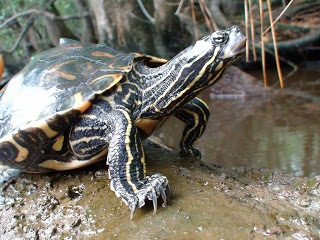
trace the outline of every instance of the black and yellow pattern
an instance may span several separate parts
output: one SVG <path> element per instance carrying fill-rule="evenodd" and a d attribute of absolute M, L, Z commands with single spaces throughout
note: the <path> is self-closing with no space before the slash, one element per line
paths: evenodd
<path fill-rule="evenodd" d="M 186 124 L 180 144 L 181 153 L 201 157 L 200 152 L 192 145 L 204 132 L 210 113 L 206 103 L 195 97 L 198 93 L 215 83 L 223 74 L 226 69 L 242 55 L 245 38 L 236 26 L 223 31 L 218 31 L 200 40 L 194 45 L 186 49 L 169 61 L 137 53 L 121 53 L 102 45 L 96 45 L 63 39 L 58 47 L 35 56 L 27 66 L 11 80 L 7 87 L 0 94 L 0 159 L 4 164 L 29 172 L 59 171 L 77 168 L 103 160 L 109 165 L 109 173 L 111 180 L 111 189 L 131 208 L 131 217 L 137 207 L 144 206 L 146 197 L 153 201 L 155 212 L 157 207 L 157 197 L 161 196 L 165 204 L 170 190 L 167 178 L 159 173 L 147 176 L 142 140 L 150 136 L 157 127 L 170 116 L 175 116 Z"/>

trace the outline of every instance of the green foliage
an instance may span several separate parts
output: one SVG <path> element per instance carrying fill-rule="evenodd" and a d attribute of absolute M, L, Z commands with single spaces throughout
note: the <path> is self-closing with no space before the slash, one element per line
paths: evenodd
<path fill-rule="evenodd" d="M 78 9 L 75 3 L 75 0 L 68 1 L 64 0 L 55 0 L 54 2 L 55 6 L 58 11 L 60 16 L 80 16 L 81 14 Z M 75 35 L 80 36 L 81 34 L 81 20 L 79 19 L 73 19 L 71 20 L 66 20 L 65 23 L 66 25 Z"/>
<path fill-rule="evenodd" d="M 57 17 L 74 16 L 78 16 L 81 14 L 77 8 L 75 0 L 33 0 L 0 0 L 0 26 L 6 20 L 11 17 L 25 12 L 29 10 L 33 10 L 44 11 L 48 13 L 56 15 Z M 7 54 L 6 61 L 10 57 L 10 61 L 16 64 L 20 62 L 21 65 L 25 64 L 31 56 L 37 50 L 42 50 L 52 46 L 52 44 L 49 39 L 47 30 L 42 13 L 35 20 L 32 26 L 32 32 L 25 36 L 25 41 L 22 42 L 13 54 Z M 28 20 L 31 16 L 31 13 L 23 16 L 19 16 L 16 20 L 11 22 L 0 30 L 0 53 L 2 52 L 9 51 L 14 45 L 14 44 L 19 37 Z M 77 36 L 81 36 L 81 19 L 63 20 L 67 27 Z M 31 42 L 30 37 L 37 40 L 32 42 L 38 45 L 34 47 Z M 55 10 L 49 7 L 50 2 L 54 3 Z M 43 8 L 47 6 L 47 10 Z"/>

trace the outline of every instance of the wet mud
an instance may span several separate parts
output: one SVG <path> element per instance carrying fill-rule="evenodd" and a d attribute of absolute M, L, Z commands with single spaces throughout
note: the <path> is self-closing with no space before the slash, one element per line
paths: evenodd
<path fill-rule="evenodd" d="M 137 210 L 131 221 L 129 209 L 110 191 L 106 165 L 101 164 L 90 167 L 73 171 L 47 174 L 34 174 L 18 173 L 12 170 L 1 170 L 2 181 L 0 195 L 0 216 L 1 220 L 0 231 L 1 239 L 146 239 L 319 239 L 320 231 L 320 177 L 310 178 L 300 178 L 265 169 L 243 168 L 225 169 L 214 166 L 205 165 L 198 160 L 189 158 L 180 158 L 177 152 L 147 140 L 145 147 L 149 174 L 159 172 L 167 176 L 170 182 L 172 193 L 171 199 L 167 207 L 162 207 L 159 199 L 157 214 L 153 214 L 153 208 L 151 203 L 147 203 L 143 208 Z"/>
<path fill-rule="evenodd" d="M 233 69 L 227 80 L 222 82 L 226 86 L 219 86 L 204 93 L 211 99 L 214 98 L 215 104 L 213 109 L 214 121 L 200 141 L 200 150 L 205 144 L 217 147 L 210 151 L 203 149 L 203 161 L 191 158 L 181 158 L 176 150 L 169 148 L 171 141 L 178 142 L 181 133 L 177 134 L 176 139 L 168 138 L 166 133 L 160 132 L 144 143 L 145 147 L 148 174 L 160 173 L 168 177 L 171 188 L 172 195 L 167 207 L 163 207 L 159 199 L 157 214 L 153 214 L 153 207 L 151 201 L 137 211 L 130 221 L 130 211 L 110 189 L 107 168 L 104 163 L 73 171 L 44 174 L 29 174 L 10 169 L 0 169 L 0 239 L 183 239 L 316 239 L 320 239 L 320 176 L 299 177 L 276 170 L 277 166 L 272 165 L 273 155 L 268 156 L 269 163 L 264 169 L 256 154 L 251 160 L 256 162 L 255 167 L 241 161 L 250 159 L 250 155 L 237 154 L 235 146 L 250 146 L 257 151 L 257 146 L 248 141 L 248 131 L 237 131 L 239 127 L 238 122 L 246 122 L 252 114 L 260 121 L 266 118 L 265 112 L 269 113 L 270 120 L 283 125 L 282 116 L 288 115 L 294 111 L 298 117 L 293 119 L 295 124 L 299 126 L 299 119 L 304 123 L 307 118 L 317 111 L 318 105 L 311 101 L 305 102 L 298 96 L 263 89 L 263 99 L 259 99 L 262 93 L 261 86 L 253 84 L 253 80 Z M 301 107 L 275 111 L 279 105 L 268 96 L 275 96 L 286 99 L 287 106 L 296 106 L 297 100 Z M 238 165 L 223 165 L 228 158 L 227 152 L 232 158 L 241 160 Z M 179 127 L 164 126 L 171 134 L 177 132 Z M 225 106 L 226 98 L 239 100 L 230 102 Z M 215 139 L 220 138 L 225 140 L 218 143 Z M 234 84 L 235 77 L 241 81 Z M 264 101 L 269 101 L 272 105 L 266 105 Z M 232 135 L 222 135 L 224 131 Z M 162 140 L 168 140 L 164 146 Z M 253 137 L 252 141 L 258 140 Z"/>

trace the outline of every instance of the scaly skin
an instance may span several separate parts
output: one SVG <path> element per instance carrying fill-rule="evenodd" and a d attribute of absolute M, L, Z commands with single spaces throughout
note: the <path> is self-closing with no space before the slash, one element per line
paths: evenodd
<path fill-rule="evenodd" d="M 206 104 L 195 96 L 219 80 L 227 68 L 241 56 L 244 50 L 245 38 L 236 26 L 223 31 L 218 31 L 201 39 L 166 63 L 160 59 L 136 53 L 122 53 L 101 45 L 92 45 L 70 40 L 62 40 L 60 46 L 38 55 L 10 82 L 6 90 L 0 92 L 1 105 L 0 110 L 0 161 L 24 171 L 39 172 L 68 170 L 88 165 L 104 159 L 109 166 L 109 173 L 111 180 L 111 188 L 130 208 L 132 217 L 136 209 L 143 206 L 146 198 L 153 201 L 155 212 L 157 208 L 157 198 L 162 197 L 165 206 L 170 190 L 167 178 L 158 173 L 147 176 L 142 140 L 150 135 L 158 125 L 170 116 L 175 116 L 186 124 L 180 144 L 181 154 L 201 157 L 201 153 L 192 145 L 204 132 L 210 113 Z M 16 99 L 17 91 L 21 97 Z"/>

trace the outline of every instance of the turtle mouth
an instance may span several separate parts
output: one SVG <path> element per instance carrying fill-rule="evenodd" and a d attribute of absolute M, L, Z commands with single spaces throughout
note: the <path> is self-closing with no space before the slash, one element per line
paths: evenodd
<path fill-rule="evenodd" d="M 224 50 L 223 58 L 225 59 L 232 58 L 237 58 L 241 56 L 244 52 L 247 38 L 242 34 L 240 30 L 237 26 L 234 26 L 228 29 L 229 33 L 229 41 L 226 46 Z"/>
<path fill-rule="evenodd" d="M 247 38 L 245 36 L 241 36 L 241 38 L 237 40 L 240 41 L 236 44 L 235 44 L 233 48 L 231 49 L 234 55 L 237 56 L 242 55 L 245 51 L 246 42 Z"/>

